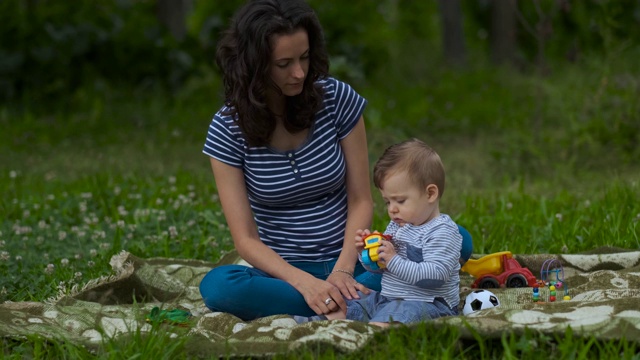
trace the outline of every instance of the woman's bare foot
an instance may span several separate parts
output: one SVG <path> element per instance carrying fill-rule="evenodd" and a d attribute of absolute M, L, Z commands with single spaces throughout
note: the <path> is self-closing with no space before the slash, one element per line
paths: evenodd
<path fill-rule="evenodd" d="M 381 322 L 369 322 L 369 324 L 377 326 L 384 328 L 388 327 L 390 325 L 389 323 Z"/>
<path fill-rule="evenodd" d="M 344 313 L 339 309 L 339 310 L 329 313 L 325 315 L 329 320 L 342 319 L 346 319 L 346 314 Z"/>

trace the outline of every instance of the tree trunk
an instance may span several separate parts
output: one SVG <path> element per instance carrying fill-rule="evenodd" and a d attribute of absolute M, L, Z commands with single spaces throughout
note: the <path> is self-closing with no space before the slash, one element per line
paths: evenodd
<path fill-rule="evenodd" d="M 439 0 L 439 5 L 442 29 L 442 37 L 444 56 L 447 61 L 456 65 L 463 65 L 466 61 L 466 48 L 463 27 L 463 19 L 460 0 Z"/>
<path fill-rule="evenodd" d="M 192 7 L 192 0 L 157 0 L 157 17 L 160 23 L 167 27 L 171 33 L 173 37 L 179 41 L 183 40 L 187 33 L 186 24 L 186 17 Z"/>
<path fill-rule="evenodd" d="M 516 8 L 517 4 L 515 0 L 493 0 L 492 3 L 491 45 L 491 55 L 493 63 L 500 64 L 513 62 L 516 42 Z"/>

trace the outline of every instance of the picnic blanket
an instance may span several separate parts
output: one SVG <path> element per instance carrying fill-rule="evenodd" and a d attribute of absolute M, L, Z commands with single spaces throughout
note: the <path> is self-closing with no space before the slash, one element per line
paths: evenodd
<path fill-rule="evenodd" d="M 6 302 L 0 305 L 0 336 L 14 338 L 37 335 L 53 339 L 58 339 L 96 349 L 107 339 L 114 339 L 157 330 L 159 326 L 171 336 L 187 337 L 187 350 L 199 356 L 233 355 L 237 356 L 270 355 L 287 352 L 306 345 L 329 346 L 340 352 L 351 352 L 362 348 L 381 329 L 365 323 L 346 320 L 321 321 L 298 324 L 288 315 L 271 316 L 247 322 L 226 313 L 214 313 L 203 307 L 197 284 L 213 266 L 243 262 L 235 252 L 228 253 L 216 264 L 202 261 L 167 258 L 140 258 L 126 251 L 111 257 L 113 275 L 90 281 L 80 288 L 67 289 L 56 298 L 41 302 Z M 564 333 L 569 325 L 575 334 L 606 339 L 640 341 L 640 252 L 611 248 L 600 248 L 588 254 L 542 255 L 514 255 L 521 265 L 528 268 L 538 277 L 545 260 L 556 259 L 563 265 L 564 278 L 571 300 L 561 300 L 564 292 L 560 290 L 556 301 L 532 302 L 532 288 L 509 288 L 491 289 L 501 302 L 500 306 L 470 314 L 438 319 L 433 322 L 435 326 L 459 326 L 463 338 L 473 339 L 474 332 L 486 338 L 498 338 L 505 332 L 521 333 L 528 329 L 550 334 Z M 190 315 L 185 322 L 157 324 L 147 318 L 151 312 L 178 310 Z M 465 298 L 474 279 L 469 274 L 461 273 L 461 299 Z M 548 289 L 540 288 L 541 300 L 548 299 Z"/>

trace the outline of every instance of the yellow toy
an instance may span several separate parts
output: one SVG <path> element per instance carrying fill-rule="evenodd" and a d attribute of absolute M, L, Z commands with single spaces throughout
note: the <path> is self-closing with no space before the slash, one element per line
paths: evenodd
<path fill-rule="evenodd" d="M 502 255 L 505 255 L 509 258 L 513 257 L 511 251 L 504 251 L 502 252 L 497 252 L 492 254 L 486 255 L 476 260 L 474 259 L 469 259 L 461 269 L 476 278 L 483 276 L 481 275 L 491 274 L 498 275 L 503 272 L 502 259 Z"/>
<path fill-rule="evenodd" d="M 385 267 L 384 263 L 379 263 L 378 249 L 381 244 L 380 239 L 390 240 L 391 236 L 378 233 L 374 233 L 364 238 L 364 249 L 361 254 L 362 263 L 366 265 L 373 270 L 384 269 Z"/>
<path fill-rule="evenodd" d="M 508 287 L 512 288 L 521 287 L 532 287 L 537 285 L 537 280 L 530 270 L 521 266 L 513 256 L 510 251 L 503 251 L 484 256 L 479 259 L 469 259 L 461 269 L 476 278 L 472 286 L 474 288 L 489 288 Z"/>

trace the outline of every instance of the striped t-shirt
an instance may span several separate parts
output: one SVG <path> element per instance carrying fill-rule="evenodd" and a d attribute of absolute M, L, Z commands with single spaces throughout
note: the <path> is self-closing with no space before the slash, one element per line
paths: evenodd
<path fill-rule="evenodd" d="M 315 114 L 315 121 L 307 138 L 299 148 L 290 151 L 282 152 L 266 146 L 254 147 L 248 145 L 241 130 L 231 116 L 221 115 L 226 106 L 216 113 L 210 125 L 203 152 L 220 161 L 243 170 L 249 199 L 261 240 L 288 261 L 324 261 L 338 257 L 342 247 L 347 214 L 346 173 L 346 164 L 340 143 L 353 129 L 362 115 L 367 102 L 347 84 L 330 77 L 317 82 L 324 87 L 324 100 L 322 108 Z"/>
<path fill-rule="evenodd" d="M 406 300 L 425 301 L 432 302 L 437 297 L 443 298 L 451 308 L 459 304 L 459 274 L 460 266 L 459 261 L 462 242 L 462 237 L 455 222 L 446 214 L 442 214 L 425 224 L 417 226 L 406 224 L 402 227 L 391 221 L 384 233 L 392 235 L 399 256 L 394 256 L 383 273 L 381 285 L 382 289 L 381 294 L 389 298 L 398 298 Z"/>

